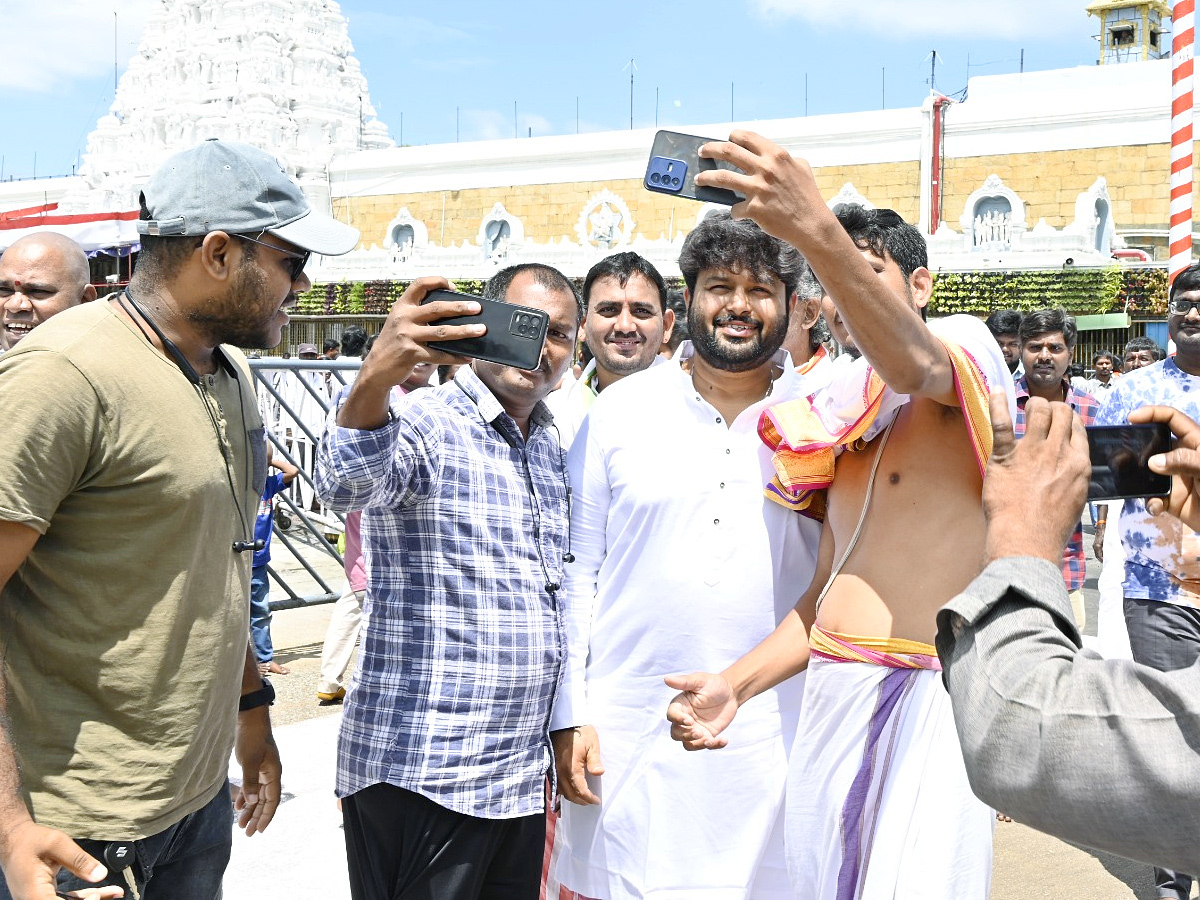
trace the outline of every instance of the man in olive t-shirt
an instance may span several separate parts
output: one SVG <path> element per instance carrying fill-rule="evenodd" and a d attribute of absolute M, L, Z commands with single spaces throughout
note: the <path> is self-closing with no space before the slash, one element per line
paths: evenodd
<path fill-rule="evenodd" d="M 213 900 L 218 896 L 233 837 L 226 774 L 231 748 L 243 767 L 239 823 L 250 835 L 268 826 L 278 803 L 280 767 L 267 709 L 274 692 L 260 676 L 248 643 L 248 584 L 254 517 L 265 474 L 265 442 L 250 374 L 240 354 L 223 346 L 276 346 L 296 292 L 311 286 L 302 269 L 310 251 L 342 254 L 357 244 L 357 231 L 311 211 L 301 192 L 270 155 L 245 145 L 209 141 L 170 159 L 149 179 L 141 198 L 142 251 L 128 291 L 58 314 L 0 358 L 0 405 L 6 417 L 0 452 L 0 677 L 0 869 L 0 897 L 42 900 L 101 881 L 109 897 L 133 880 L 146 899 Z M 108 842 L 135 841 L 133 868 L 107 873 L 99 861 Z"/>

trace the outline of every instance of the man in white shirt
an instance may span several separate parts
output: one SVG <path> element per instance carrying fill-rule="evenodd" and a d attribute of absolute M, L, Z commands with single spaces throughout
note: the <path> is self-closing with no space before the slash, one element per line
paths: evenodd
<path fill-rule="evenodd" d="M 818 529 L 813 522 L 766 499 L 761 486 L 770 478 L 770 454 L 757 436 L 758 415 L 769 405 L 808 394 L 782 344 L 788 329 L 789 306 L 803 262 L 794 248 L 751 223 L 719 214 L 707 217 L 688 237 L 681 254 L 692 342 L 682 344 L 673 360 L 622 380 L 597 398 L 567 456 L 573 492 L 571 526 L 573 562 L 566 567 L 567 664 L 551 722 L 560 790 L 566 800 L 558 825 L 556 877 L 566 889 L 596 900 L 670 896 L 690 898 L 790 898 L 778 822 L 789 752 L 800 707 L 800 686 L 789 682 L 753 701 L 734 750 L 720 754 L 679 754 L 661 712 L 672 693 L 662 677 L 692 664 L 693 654 L 725 666 L 771 632 L 812 578 Z"/>
<path fill-rule="evenodd" d="M 645 369 L 659 361 L 658 352 L 666 336 L 670 335 L 675 323 L 674 313 L 667 304 L 667 287 L 661 275 L 649 261 L 635 253 L 627 251 L 608 256 L 593 266 L 585 277 L 582 294 L 585 311 L 583 326 L 584 339 L 592 358 L 578 379 L 555 391 L 546 401 L 553 415 L 563 448 L 568 449 L 593 402 L 601 391 L 622 378 Z"/>

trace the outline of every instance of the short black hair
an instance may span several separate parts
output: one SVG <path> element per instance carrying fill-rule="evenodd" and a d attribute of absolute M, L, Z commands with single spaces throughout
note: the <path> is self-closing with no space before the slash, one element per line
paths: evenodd
<path fill-rule="evenodd" d="M 789 244 L 765 232 L 751 219 L 733 220 L 729 212 L 722 211 L 709 214 L 688 234 L 681 251 L 678 263 L 688 290 L 693 293 L 700 272 L 706 270 L 748 271 L 756 278 L 764 280 L 773 276 L 783 283 L 788 299 L 795 292 L 804 261 L 799 252 Z"/>
<path fill-rule="evenodd" d="M 577 325 L 582 322 L 584 311 L 579 295 L 570 280 L 557 269 L 541 263 L 521 263 L 501 269 L 486 282 L 482 295 L 484 299 L 505 301 L 508 290 L 515 277 L 525 272 L 533 274 L 538 284 L 549 290 L 564 291 L 570 294 L 575 303 L 577 315 Z"/>
<path fill-rule="evenodd" d="M 845 230 L 860 250 L 869 250 L 880 259 L 890 258 L 895 261 L 907 280 L 918 268 L 928 268 L 928 252 L 926 243 L 919 230 L 907 222 L 894 210 L 883 208 L 869 209 L 857 204 L 845 204 L 838 209 L 836 215 Z"/>
<path fill-rule="evenodd" d="M 1010 309 L 993 311 L 985 320 L 985 324 L 994 338 L 1002 335 L 1019 334 L 1022 320 L 1022 315 L 1019 311 Z"/>
<path fill-rule="evenodd" d="M 1068 349 L 1073 350 L 1076 344 L 1077 332 L 1075 319 L 1061 309 L 1044 309 L 1028 313 L 1023 317 L 1018 335 L 1022 346 L 1029 340 L 1035 337 L 1056 332 L 1062 332 Z"/>
<path fill-rule="evenodd" d="M 343 330 L 340 341 L 341 350 L 344 355 L 357 357 L 362 355 L 368 336 L 366 331 L 359 325 L 350 325 Z"/>
<path fill-rule="evenodd" d="M 323 341 L 322 352 L 327 352 L 331 350 L 341 350 L 341 342 L 336 338 L 328 338 Z"/>
<path fill-rule="evenodd" d="M 1169 299 L 1174 300 L 1176 293 L 1200 289 L 1200 263 L 1193 263 L 1180 272 L 1170 286 Z"/>
<path fill-rule="evenodd" d="M 366 359 L 378 337 L 378 334 L 372 334 L 366 340 L 362 349 L 362 359 Z"/>
<path fill-rule="evenodd" d="M 1165 358 L 1165 352 L 1153 339 L 1147 336 L 1139 336 L 1131 339 L 1125 346 L 1123 356 L 1128 356 L 1130 353 L 1142 351 L 1151 351 L 1155 356 L 1156 360 L 1160 360 Z"/>
<path fill-rule="evenodd" d="M 614 278 L 623 289 L 631 276 L 636 273 L 641 275 L 653 284 L 657 290 L 663 313 L 667 310 L 668 292 L 666 282 L 655 266 L 639 254 L 629 251 L 609 255 L 591 267 L 584 280 L 581 292 L 584 310 L 588 308 L 591 290 L 595 281 L 602 278 Z"/>
<path fill-rule="evenodd" d="M 152 287 L 162 286 L 165 282 L 176 276 L 188 259 L 203 242 L 205 236 L 157 236 L 139 235 L 139 250 L 134 264 L 140 280 Z M 147 206 L 144 194 L 139 194 L 139 220 L 148 221 L 153 218 Z M 246 258 L 255 259 L 257 246 L 250 242 L 242 242 Z"/>

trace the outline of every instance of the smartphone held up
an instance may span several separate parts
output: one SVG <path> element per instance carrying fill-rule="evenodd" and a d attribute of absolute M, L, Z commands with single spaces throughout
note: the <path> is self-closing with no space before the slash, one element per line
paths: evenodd
<path fill-rule="evenodd" d="M 741 171 L 731 164 L 700 157 L 699 150 L 702 145 L 722 140 L 660 130 L 656 135 L 651 150 L 643 185 L 649 190 L 693 200 L 732 206 L 746 198 L 739 193 L 729 190 L 695 185 L 695 176 L 700 173 L 720 168 L 735 172 Z"/>
<path fill-rule="evenodd" d="M 528 370 L 537 369 L 548 330 L 549 316 L 542 310 L 445 290 L 436 290 L 429 293 L 421 303 L 471 300 L 481 305 L 481 311 L 476 315 L 454 316 L 438 320 L 438 324 L 453 325 L 485 324 L 486 334 L 473 338 L 429 343 L 430 347 L 451 354 L 481 359 L 507 366 Z"/>
<path fill-rule="evenodd" d="M 1171 488 L 1171 476 L 1152 472 L 1148 467 L 1150 457 L 1171 450 L 1171 431 L 1164 422 L 1134 425 L 1106 426 L 1087 426 L 1087 432 L 1091 462 L 1091 472 L 1087 496 L 1089 501 L 1137 498 L 1162 497 L 1169 495 Z"/>

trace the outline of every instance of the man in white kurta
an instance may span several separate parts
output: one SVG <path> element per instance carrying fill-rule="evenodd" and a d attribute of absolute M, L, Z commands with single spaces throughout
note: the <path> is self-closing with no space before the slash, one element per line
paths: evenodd
<path fill-rule="evenodd" d="M 777 827 L 802 688 L 794 681 L 767 692 L 745 707 L 727 751 L 717 754 L 681 754 L 662 713 L 672 694 L 662 678 L 690 666 L 697 655 L 713 665 L 728 665 L 772 631 L 812 580 L 818 528 L 809 520 L 764 498 L 762 483 L 771 476 L 770 454 L 756 433 L 758 417 L 768 406 L 807 394 L 788 353 L 767 341 L 751 365 L 763 374 L 761 395 L 731 418 L 706 398 L 698 371 L 733 383 L 740 375 L 704 364 L 690 341 L 670 361 L 615 383 L 597 398 L 567 456 L 572 489 L 571 563 L 566 568 L 567 665 L 550 724 L 559 750 L 560 729 L 594 728 L 604 773 L 587 775 L 587 784 L 599 804 L 562 803 L 555 875 L 565 888 L 595 900 L 668 897 L 701 900 L 790 897 Z M 692 298 L 688 330 L 718 332 L 729 315 L 719 301 L 703 301 L 707 272 L 701 273 Z M 560 782 L 568 799 L 573 799 L 558 752 Z M 786 328 L 786 299 L 780 299 L 778 318 Z M 706 220 L 720 237 L 724 225 Z"/>

